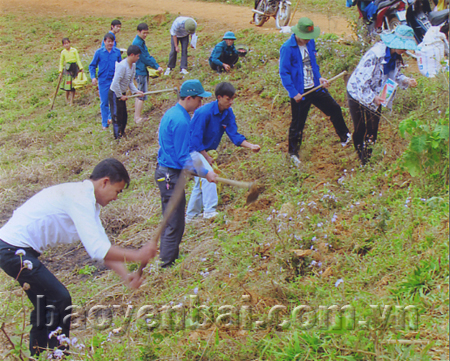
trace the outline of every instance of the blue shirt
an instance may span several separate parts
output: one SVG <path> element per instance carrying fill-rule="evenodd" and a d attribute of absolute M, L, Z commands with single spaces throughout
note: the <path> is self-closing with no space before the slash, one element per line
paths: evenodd
<path fill-rule="evenodd" d="M 141 52 L 139 59 L 136 64 L 136 75 L 148 76 L 147 65 L 153 68 L 158 70 L 159 66 L 153 56 L 150 56 L 149 52 L 144 40 L 137 35 L 133 41 L 131 45 L 136 45 L 140 48 Z"/>
<path fill-rule="evenodd" d="M 198 152 L 211 150 L 217 148 L 225 131 L 231 140 L 236 146 L 240 146 L 246 138 L 242 135 L 238 133 L 234 114 L 231 108 L 229 108 L 220 113 L 217 100 L 216 101 L 206 104 L 195 111 L 193 118 L 190 125 L 190 151 L 196 151 Z"/>
<path fill-rule="evenodd" d="M 304 84 L 303 63 L 301 53 L 294 34 L 281 46 L 280 53 L 279 72 L 282 83 L 284 87 L 288 92 L 290 98 L 294 98 L 298 93 L 303 94 L 304 90 Z M 315 44 L 314 40 L 310 40 L 306 45 L 309 54 L 314 80 L 314 87 L 319 86 L 321 74 L 320 76 L 319 66 L 317 65 Z M 324 91 L 322 88 L 316 91 Z"/>
<path fill-rule="evenodd" d="M 111 33 L 114 37 L 114 45 L 112 46 L 116 47 L 116 39 L 115 34 L 111 31 L 108 32 Z M 104 40 L 102 40 L 101 47 L 105 47 Z"/>
<path fill-rule="evenodd" d="M 105 47 L 98 49 L 95 53 L 92 61 L 89 66 L 89 71 L 91 79 L 98 78 L 98 81 L 112 81 L 115 71 L 115 63 L 118 62 L 120 63 L 122 59 L 120 51 L 117 48 L 113 47 L 109 53 Z M 98 74 L 96 75 L 97 66 L 98 68 Z"/>
<path fill-rule="evenodd" d="M 189 124 L 191 119 L 189 113 L 178 102 L 175 106 L 166 111 L 166 112 L 161 120 L 159 128 L 159 138 L 158 165 L 176 169 L 191 168 L 192 166 L 192 160 L 189 153 Z"/>
<path fill-rule="evenodd" d="M 237 50 L 235 48 L 234 44 L 230 46 L 227 46 L 225 39 L 215 46 L 213 50 L 209 59 L 210 64 L 213 63 L 219 66 L 223 66 L 223 62 L 219 59 L 223 53 L 224 54 L 230 56 L 238 54 Z"/>

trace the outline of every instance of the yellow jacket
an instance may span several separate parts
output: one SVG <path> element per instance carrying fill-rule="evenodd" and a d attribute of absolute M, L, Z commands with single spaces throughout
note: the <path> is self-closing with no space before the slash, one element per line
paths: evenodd
<path fill-rule="evenodd" d="M 61 53 L 59 69 L 59 72 L 62 72 L 64 64 L 65 63 L 77 63 L 78 66 L 80 70 L 84 68 L 83 67 L 80 60 L 79 55 L 76 49 L 72 47 L 71 47 L 69 51 L 65 49 L 62 50 Z"/>

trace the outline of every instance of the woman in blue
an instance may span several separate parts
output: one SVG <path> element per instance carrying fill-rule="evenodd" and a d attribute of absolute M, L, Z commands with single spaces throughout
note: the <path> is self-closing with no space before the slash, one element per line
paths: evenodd
<path fill-rule="evenodd" d="M 215 46 L 213 50 L 209 59 L 209 63 L 212 70 L 215 70 L 219 72 L 228 71 L 237 63 L 239 57 L 238 52 L 234 46 L 234 42 L 236 38 L 233 32 L 229 31 L 225 33 L 222 41 Z"/>

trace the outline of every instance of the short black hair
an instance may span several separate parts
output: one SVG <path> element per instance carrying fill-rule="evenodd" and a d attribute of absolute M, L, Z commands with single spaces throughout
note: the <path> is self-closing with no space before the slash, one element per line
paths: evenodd
<path fill-rule="evenodd" d="M 185 100 L 187 97 L 188 96 L 184 97 L 180 97 L 179 99 L 181 100 Z M 198 97 L 196 96 L 189 96 L 193 99 L 196 99 Z"/>
<path fill-rule="evenodd" d="M 106 41 L 106 39 L 110 39 L 114 41 L 115 41 L 115 36 L 111 33 L 107 32 L 109 33 L 105 34 L 104 39 L 102 40 Z"/>
<path fill-rule="evenodd" d="M 105 177 L 109 178 L 112 184 L 124 181 L 128 187 L 130 183 L 130 178 L 128 173 L 125 167 L 121 162 L 116 159 L 112 158 L 108 158 L 103 160 L 95 166 L 94 170 L 90 176 L 90 179 L 94 181 Z"/>
<path fill-rule="evenodd" d="M 148 25 L 145 23 L 140 23 L 137 27 L 137 31 L 141 32 L 141 31 L 145 30 L 149 30 Z"/>
<path fill-rule="evenodd" d="M 141 48 L 140 50 L 139 46 L 135 45 L 130 45 L 127 50 L 127 56 L 130 56 L 132 54 L 134 55 L 141 54 Z"/>
<path fill-rule="evenodd" d="M 120 20 L 116 19 L 112 21 L 111 24 L 111 28 L 115 26 L 120 25 L 122 24 Z"/>
<path fill-rule="evenodd" d="M 226 82 L 222 82 L 217 85 L 215 89 L 215 94 L 216 98 L 219 96 L 227 96 L 231 98 L 235 95 L 236 91 L 236 90 L 231 83 Z"/>
<path fill-rule="evenodd" d="M 64 46 L 64 42 L 67 41 L 70 43 L 70 42 L 69 38 L 66 37 L 62 39 L 62 43 Z"/>

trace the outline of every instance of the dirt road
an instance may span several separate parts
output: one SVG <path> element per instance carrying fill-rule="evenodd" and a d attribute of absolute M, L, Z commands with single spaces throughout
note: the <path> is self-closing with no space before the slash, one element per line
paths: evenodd
<path fill-rule="evenodd" d="M 240 6 L 217 3 L 188 0 L 121 0 L 113 3 L 109 0 L 74 0 L 70 1 L 56 0 L 0 0 L 0 10 L 2 14 L 13 13 L 19 11 L 32 12 L 38 15 L 57 17 L 63 15 L 75 15 L 117 17 L 141 17 L 147 15 L 154 15 L 166 13 L 179 14 L 186 16 L 191 16 L 202 22 L 205 31 L 230 30 L 249 28 L 255 28 L 262 32 L 271 32 L 278 31 L 275 26 L 275 21 L 272 19 L 259 28 L 251 24 L 252 14 L 251 9 Z M 323 32 L 331 32 L 339 35 L 343 34 L 350 35 L 351 33 L 347 25 L 347 20 L 339 16 L 329 16 L 322 14 L 301 11 L 301 4 L 291 24 L 293 24 L 302 16 L 310 17 Z"/>

